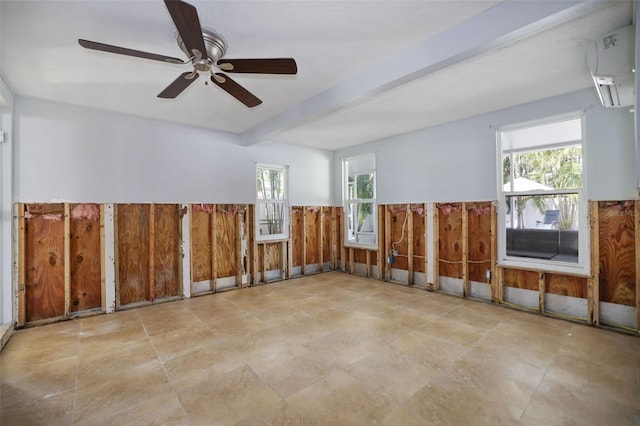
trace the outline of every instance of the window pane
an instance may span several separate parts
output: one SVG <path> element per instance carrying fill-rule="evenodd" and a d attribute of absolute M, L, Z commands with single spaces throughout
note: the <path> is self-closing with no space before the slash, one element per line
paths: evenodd
<path fill-rule="evenodd" d="M 505 183 L 504 191 L 527 191 L 561 189 L 577 189 L 582 187 L 582 151 L 580 146 L 573 146 L 564 148 L 548 149 L 514 154 L 514 177 L 513 188 Z M 503 167 L 508 165 L 503 163 Z"/>
<path fill-rule="evenodd" d="M 353 202 L 348 204 L 347 212 L 348 238 L 349 242 L 353 242 L 367 244 L 375 244 L 375 238 L 374 203 L 363 203 Z"/>
<path fill-rule="evenodd" d="M 356 176 L 356 180 L 355 184 L 356 186 L 356 190 L 355 197 L 358 199 L 374 199 L 374 176 L 372 172 L 367 174 L 360 174 Z"/>
<path fill-rule="evenodd" d="M 507 206 L 505 222 L 506 226 L 506 239 L 507 255 L 512 256 L 578 263 L 578 212 L 579 198 L 577 193 L 573 194 L 534 196 L 507 196 L 505 201 Z"/>
<path fill-rule="evenodd" d="M 284 234 L 284 203 L 276 202 L 278 203 L 258 203 L 257 207 L 258 211 L 258 235 L 269 235 Z"/>
<path fill-rule="evenodd" d="M 282 200 L 284 199 L 284 171 L 277 169 L 259 168 L 257 170 L 257 199 Z"/>

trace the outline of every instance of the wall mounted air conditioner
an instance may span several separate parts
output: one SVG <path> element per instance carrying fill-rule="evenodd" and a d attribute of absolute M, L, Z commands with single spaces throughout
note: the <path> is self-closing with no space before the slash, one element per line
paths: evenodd
<path fill-rule="evenodd" d="M 629 25 L 598 38 L 590 47 L 587 54 L 588 65 L 600 99 L 603 106 L 608 107 L 619 107 L 630 106 L 635 103 L 635 77 L 634 73 L 635 65 L 635 26 Z"/>

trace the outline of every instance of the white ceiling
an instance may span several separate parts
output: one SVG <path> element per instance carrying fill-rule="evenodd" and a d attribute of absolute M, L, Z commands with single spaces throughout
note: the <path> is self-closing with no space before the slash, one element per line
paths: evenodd
<path fill-rule="evenodd" d="M 197 8 L 201 23 L 223 34 L 229 45 L 226 58 L 275 57 L 294 57 L 299 65 L 297 76 L 264 76 L 237 74 L 232 77 L 263 100 L 263 104 L 250 110 L 214 85 L 205 86 L 201 78 L 175 100 L 160 99 L 155 96 L 188 67 L 82 49 L 76 41 L 81 38 L 165 55 L 183 57 L 175 41 L 176 30 L 162 0 L 23 1 L 0 0 L 0 67 L 15 95 L 41 98 L 240 134 L 245 145 L 268 139 L 326 149 L 336 149 L 584 88 L 591 84 L 585 54 L 588 41 L 632 22 L 632 2 L 499 1 L 242 1 L 188 1 Z"/>

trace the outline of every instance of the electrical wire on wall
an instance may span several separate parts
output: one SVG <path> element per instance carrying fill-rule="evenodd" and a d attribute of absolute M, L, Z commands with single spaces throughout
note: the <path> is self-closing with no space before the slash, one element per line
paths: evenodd
<path fill-rule="evenodd" d="M 394 262 L 395 258 L 398 254 L 398 250 L 396 249 L 396 245 L 401 243 L 404 239 L 405 235 L 405 229 L 408 219 L 410 213 L 411 215 L 410 204 L 406 204 L 405 216 L 401 232 L 401 239 L 391 244 L 391 248 L 388 254 L 388 263 L 391 264 Z"/>

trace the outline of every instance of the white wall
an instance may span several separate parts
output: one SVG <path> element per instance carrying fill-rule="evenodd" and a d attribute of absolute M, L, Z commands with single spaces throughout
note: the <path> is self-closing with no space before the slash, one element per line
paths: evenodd
<path fill-rule="evenodd" d="M 5 143 L 0 144 L 0 323 L 9 323 L 14 321 L 12 308 L 14 289 L 12 283 L 12 208 L 13 190 L 12 143 L 13 131 L 12 127 L 13 121 L 13 94 L 0 74 L 0 130 L 5 131 Z"/>
<path fill-rule="evenodd" d="M 606 109 L 601 107 L 594 88 L 581 91 L 470 118 L 341 150 L 334 152 L 334 204 L 341 205 L 341 160 L 345 157 L 371 152 L 377 152 L 377 199 L 379 203 L 434 202 L 493 200 L 497 199 L 496 144 L 496 130 L 499 126 L 533 120 L 571 112 L 584 111 L 586 116 L 586 167 L 587 195 L 590 200 L 612 200 L 636 198 L 635 179 L 635 151 L 634 116 L 627 109 Z"/>
<path fill-rule="evenodd" d="M 48 101 L 17 97 L 15 103 L 17 148 L 16 157 L 17 200 L 23 202 L 50 202 L 54 201 L 123 203 L 130 202 L 186 203 L 191 202 L 226 203 L 255 203 L 255 163 L 285 164 L 290 167 L 290 198 L 292 204 L 311 205 L 331 205 L 331 185 L 332 153 L 325 151 L 269 142 L 247 147 L 239 146 L 236 135 L 156 121 L 132 116 L 73 106 Z"/>

